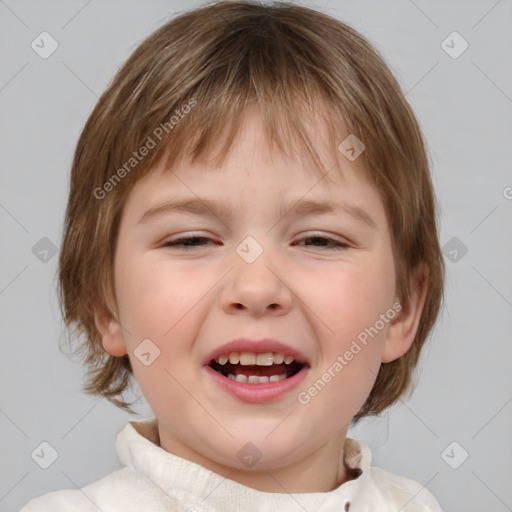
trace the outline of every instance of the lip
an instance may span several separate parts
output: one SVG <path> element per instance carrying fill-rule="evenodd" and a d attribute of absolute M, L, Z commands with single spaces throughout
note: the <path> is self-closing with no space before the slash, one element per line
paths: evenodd
<path fill-rule="evenodd" d="M 223 345 L 210 352 L 203 362 L 204 368 L 207 373 L 218 386 L 225 392 L 238 399 L 247 403 L 261 403 L 275 401 L 297 387 L 304 379 L 310 367 L 309 361 L 303 353 L 285 343 L 269 338 L 259 339 L 239 338 Z M 235 381 L 224 376 L 209 366 L 210 362 L 222 355 L 227 355 L 232 352 L 239 352 L 262 353 L 269 352 L 282 353 L 293 357 L 295 361 L 303 364 L 300 371 L 288 378 L 275 382 L 249 384 Z"/>
<path fill-rule="evenodd" d="M 220 388 L 232 396 L 246 403 L 262 403 L 274 401 L 290 392 L 300 384 L 304 379 L 309 369 L 305 364 L 300 371 L 291 377 L 276 382 L 248 384 L 235 381 L 223 376 L 208 365 L 204 367 L 207 373 Z"/>
<path fill-rule="evenodd" d="M 203 365 L 208 366 L 211 361 L 216 359 L 222 355 L 228 355 L 232 352 L 239 352 L 262 353 L 268 352 L 281 353 L 292 356 L 298 362 L 310 365 L 309 362 L 303 353 L 280 341 L 269 338 L 260 339 L 260 340 L 245 338 L 239 338 L 218 347 L 208 354 L 203 361 Z"/>

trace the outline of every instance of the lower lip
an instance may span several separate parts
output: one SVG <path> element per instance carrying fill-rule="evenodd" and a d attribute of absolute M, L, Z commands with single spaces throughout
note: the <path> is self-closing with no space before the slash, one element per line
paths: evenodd
<path fill-rule="evenodd" d="M 304 365 L 299 372 L 292 376 L 277 382 L 259 383 L 251 384 L 238 382 L 224 376 L 209 366 L 205 366 L 206 372 L 212 377 L 213 381 L 229 394 L 242 401 L 249 403 L 262 403 L 274 401 L 288 393 L 298 386 L 302 382 L 306 375 L 308 368 Z"/>

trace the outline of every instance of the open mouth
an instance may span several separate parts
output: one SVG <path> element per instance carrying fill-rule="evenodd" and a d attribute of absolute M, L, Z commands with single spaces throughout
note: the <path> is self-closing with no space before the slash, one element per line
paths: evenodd
<path fill-rule="evenodd" d="M 277 382 L 291 377 L 299 372 L 307 364 L 296 360 L 291 356 L 286 355 L 282 353 L 276 353 L 270 352 L 264 353 L 232 352 L 232 353 L 219 356 L 219 357 L 210 361 L 209 366 L 214 370 L 229 379 L 242 383 L 256 384 L 272 382 Z"/>

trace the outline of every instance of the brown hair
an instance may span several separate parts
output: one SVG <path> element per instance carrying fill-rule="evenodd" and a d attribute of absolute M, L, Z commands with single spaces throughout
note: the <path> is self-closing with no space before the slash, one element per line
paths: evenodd
<path fill-rule="evenodd" d="M 140 44 L 114 77 L 85 124 L 74 155 L 59 267 L 59 292 L 63 316 L 71 334 L 81 335 L 78 352 L 84 356 L 88 379 L 84 388 L 88 393 L 103 395 L 123 409 L 131 410 L 123 395 L 133 375 L 128 356 L 114 357 L 104 352 L 94 319 L 94 307 L 99 304 L 108 312 L 115 303 L 113 264 L 118 228 L 124 202 L 133 185 L 160 159 L 166 157 L 169 168 L 181 158 L 201 159 L 219 137 L 219 127 L 229 128 L 219 159 L 224 159 L 240 129 L 246 107 L 256 104 L 260 107 L 269 143 L 276 143 L 281 150 L 304 151 L 325 178 L 325 172 L 306 128 L 317 112 L 327 128 L 329 147 L 339 159 L 345 158 L 336 148 L 349 133 L 358 137 L 367 147 L 357 160 L 382 197 L 391 232 L 397 278 L 397 297 L 405 307 L 410 296 L 416 272 L 422 266 L 428 270 L 428 290 L 416 337 L 409 351 L 397 360 L 382 364 L 372 391 L 355 418 L 378 413 L 396 401 L 407 390 L 422 347 L 435 322 L 443 295 L 444 264 L 437 236 L 434 192 L 422 134 L 413 112 L 384 60 L 366 39 L 348 25 L 315 10 L 285 2 L 264 5 L 248 1 L 221 1 L 180 15 L 163 25 Z M 134 158 L 134 152 L 146 146 L 145 158 Z"/>

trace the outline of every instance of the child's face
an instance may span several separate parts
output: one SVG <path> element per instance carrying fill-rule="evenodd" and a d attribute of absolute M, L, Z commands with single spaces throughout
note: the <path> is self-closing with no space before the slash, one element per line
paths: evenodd
<path fill-rule="evenodd" d="M 220 169 L 207 164 L 179 165 L 172 173 L 157 166 L 134 186 L 124 207 L 115 259 L 115 284 L 119 318 L 123 329 L 112 319 L 103 333 L 104 348 L 113 355 L 129 354 L 136 379 L 158 420 L 162 448 L 214 470 L 224 466 L 244 470 L 251 467 L 241 456 L 252 453 L 261 458 L 253 470 L 281 468 L 313 458 L 334 469 L 349 423 L 369 394 L 381 362 L 397 358 L 407 350 L 415 333 L 403 323 L 403 313 L 390 313 L 395 302 L 395 273 L 391 241 L 383 204 L 377 191 L 357 169 L 355 163 L 345 159 L 342 178 L 335 168 L 328 175 L 336 184 L 328 183 L 297 161 L 293 162 L 267 148 L 259 115 L 248 114 L 241 139 Z M 294 378 L 260 384 L 238 383 L 210 369 L 207 356 L 224 345 L 239 338 L 279 340 L 305 364 Z M 183 198 L 205 202 L 212 199 L 232 209 L 232 216 L 218 217 L 207 210 L 205 215 L 165 210 L 139 221 L 150 208 Z M 295 215 L 287 206 L 280 215 L 279 204 L 292 205 L 300 200 L 341 203 L 362 209 L 371 222 L 339 208 L 332 213 Z M 258 375 L 281 374 L 286 365 L 271 368 L 263 365 L 252 371 Z M 352 343 L 370 326 L 379 331 L 357 347 Z M 201 238 L 189 240 L 187 245 L 165 246 L 171 241 L 190 236 Z M 249 352 L 281 352 L 278 347 L 249 348 Z M 236 374 L 249 369 L 239 365 L 230 369 Z M 328 170 L 335 163 L 324 153 Z M 319 380 L 317 392 L 309 390 Z M 220 351 L 229 356 L 231 348 Z M 348 246 L 339 248 L 336 241 Z"/>

